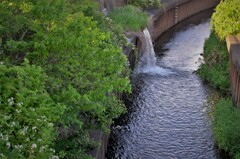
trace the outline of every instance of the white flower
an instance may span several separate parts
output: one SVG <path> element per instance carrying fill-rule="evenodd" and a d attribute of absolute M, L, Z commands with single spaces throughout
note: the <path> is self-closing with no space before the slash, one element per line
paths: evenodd
<path fill-rule="evenodd" d="M 53 123 L 48 123 L 48 126 L 51 127 L 53 126 Z"/>
<path fill-rule="evenodd" d="M 38 127 L 35 126 L 31 128 L 33 129 L 31 130 L 34 130 Z"/>
<path fill-rule="evenodd" d="M 8 103 L 11 107 L 14 103 L 14 98 L 12 97 L 8 99 Z"/>
<path fill-rule="evenodd" d="M 55 152 L 55 150 L 51 148 L 50 147 L 50 152 L 51 150 L 54 154 Z"/>
<path fill-rule="evenodd" d="M 7 142 L 6 145 L 9 149 L 11 145 L 10 142 Z"/>
<path fill-rule="evenodd" d="M 26 133 L 29 127 L 28 126 L 24 126 L 23 130 L 24 130 Z"/>
<path fill-rule="evenodd" d="M 41 146 L 39 151 L 40 153 L 44 151 L 45 147 L 43 146 Z"/>
<path fill-rule="evenodd" d="M 19 133 L 19 134 L 24 135 L 25 135 L 25 131 L 23 130 L 22 129 Z"/>
<path fill-rule="evenodd" d="M 32 149 L 37 148 L 37 146 L 34 142 L 31 147 Z"/>
<path fill-rule="evenodd" d="M 15 122 L 12 122 L 10 126 L 10 127 L 14 127 L 15 126 Z"/>
<path fill-rule="evenodd" d="M 31 106 L 30 110 L 35 111 L 35 108 L 32 108 Z"/>
<path fill-rule="evenodd" d="M 41 116 L 42 119 L 46 119 L 46 116 Z"/>
<path fill-rule="evenodd" d="M 16 111 L 18 114 L 22 112 L 21 110 L 17 109 L 16 110 Z"/>
<path fill-rule="evenodd" d="M 51 159 L 59 159 L 59 157 L 57 156 L 52 156 Z"/>
<path fill-rule="evenodd" d="M 17 104 L 19 107 L 22 107 L 23 103 L 24 102 L 21 102 Z"/>

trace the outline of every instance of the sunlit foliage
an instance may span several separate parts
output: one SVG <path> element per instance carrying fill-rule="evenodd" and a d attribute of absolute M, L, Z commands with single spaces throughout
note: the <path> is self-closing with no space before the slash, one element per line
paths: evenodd
<path fill-rule="evenodd" d="M 212 17 L 211 21 L 213 28 L 216 32 L 218 36 L 221 40 L 225 40 L 225 37 L 230 34 L 239 35 L 240 35 L 240 0 L 221 0 L 220 4 L 216 7 L 215 12 Z"/>
<path fill-rule="evenodd" d="M 59 157 L 72 158 L 89 158 L 86 152 L 94 148 L 95 144 L 89 137 L 89 132 L 95 129 L 99 129 L 104 131 L 108 131 L 108 125 L 125 110 L 124 106 L 115 94 L 131 91 L 128 76 L 128 65 L 126 57 L 122 54 L 120 34 L 113 34 L 114 29 L 104 29 L 105 26 L 96 21 L 95 15 L 102 16 L 96 13 L 97 7 L 93 1 L 85 0 L 80 1 L 74 0 L 69 1 L 65 0 L 56 0 L 52 1 L 46 0 L 6 0 L 0 2 L 0 79 L 1 83 L 0 90 L 0 110 L 1 114 L 0 141 L 1 156 L 9 158 L 55 158 Z M 23 129 L 26 136 L 21 136 Z M 8 140 L 5 139 L 7 134 Z"/>

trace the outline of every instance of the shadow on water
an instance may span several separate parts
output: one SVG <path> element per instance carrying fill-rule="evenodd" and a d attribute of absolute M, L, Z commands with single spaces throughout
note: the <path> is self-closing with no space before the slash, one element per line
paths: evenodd
<path fill-rule="evenodd" d="M 214 145 L 210 118 L 208 114 L 207 99 L 212 90 L 202 83 L 198 76 L 194 74 L 200 64 L 199 59 L 203 50 L 204 39 L 209 36 L 209 17 L 213 11 L 207 11 L 191 18 L 179 24 L 157 40 L 155 44 L 155 52 L 162 56 L 157 56 L 157 67 L 175 73 L 165 75 L 161 74 L 150 74 L 143 72 L 134 74 L 132 78 L 133 92 L 130 97 L 126 95 L 125 100 L 128 112 L 115 121 L 111 128 L 111 132 L 106 157 L 108 159 L 196 159 L 219 159 L 217 151 Z"/>

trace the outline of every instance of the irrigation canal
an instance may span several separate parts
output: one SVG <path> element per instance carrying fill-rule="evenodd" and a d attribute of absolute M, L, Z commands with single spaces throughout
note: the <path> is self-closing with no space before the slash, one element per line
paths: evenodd
<path fill-rule="evenodd" d="M 157 55 L 155 59 L 141 59 L 139 65 L 132 78 L 133 84 L 136 89 L 131 100 L 127 105 L 128 109 L 128 113 L 119 118 L 111 128 L 111 133 L 108 147 L 108 151 L 106 155 L 108 159 L 216 159 L 218 155 L 214 146 L 211 124 L 206 105 L 207 99 L 211 91 L 194 72 L 197 70 L 201 62 L 204 42 L 210 33 L 210 25 L 208 19 L 198 17 L 196 22 L 196 18 L 192 21 L 190 20 L 186 23 L 181 27 L 173 32 L 171 30 L 166 39 L 157 41 L 155 51 Z M 146 50 L 147 57 L 153 56 L 154 52 L 151 48 L 150 41 Z M 145 32 L 146 40 L 148 35 Z M 146 60 L 151 61 L 146 63 Z"/>

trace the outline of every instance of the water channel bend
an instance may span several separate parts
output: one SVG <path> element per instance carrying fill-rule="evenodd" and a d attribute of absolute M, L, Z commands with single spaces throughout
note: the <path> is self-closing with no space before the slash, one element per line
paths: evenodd
<path fill-rule="evenodd" d="M 197 25 L 191 25 L 176 33 L 163 47 L 164 55 L 157 57 L 157 67 L 161 68 L 162 72 L 158 70 L 149 72 L 143 71 L 134 75 L 133 82 L 138 91 L 134 94 L 129 106 L 129 112 L 118 120 L 112 128 L 108 149 L 107 158 L 110 159 L 213 159 L 217 158 L 214 146 L 211 127 L 205 105 L 207 100 L 209 90 L 202 82 L 197 75 L 193 73 L 199 66 L 204 41 L 209 35 L 209 21 L 204 21 Z"/>

